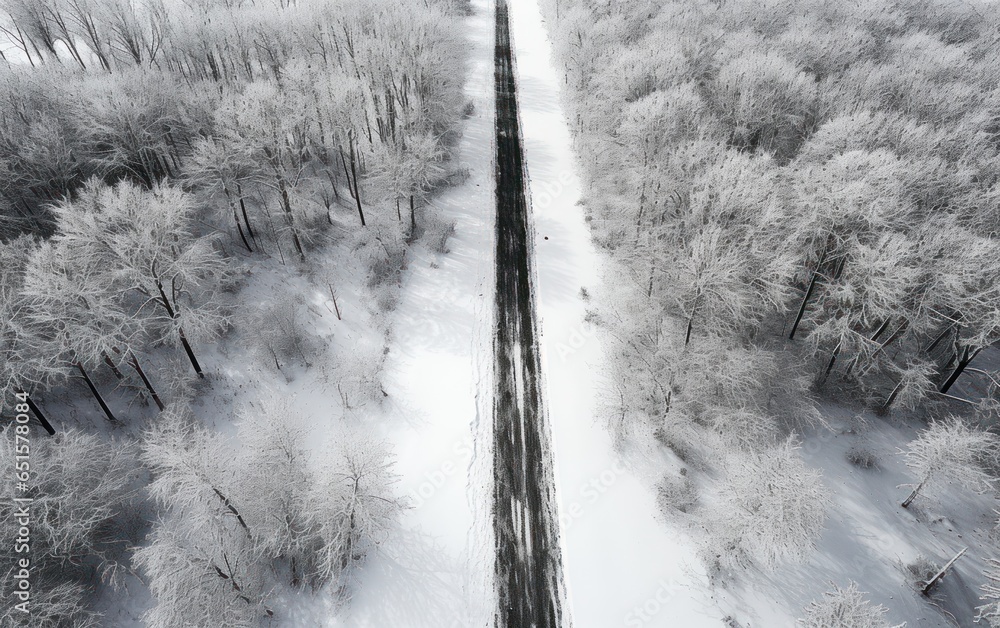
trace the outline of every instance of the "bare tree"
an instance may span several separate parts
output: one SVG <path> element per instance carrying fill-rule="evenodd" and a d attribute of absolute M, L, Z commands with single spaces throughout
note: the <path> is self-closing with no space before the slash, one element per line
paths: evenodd
<path fill-rule="evenodd" d="M 321 534 L 325 543 L 320 559 L 321 572 L 328 578 L 334 578 L 341 589 L 351 582 L 355 571 L 369 553 L 391 533 L 403 508 L 403 503 L 393 496 L 392 486 L 395 481 L 386 444 L 364 436 L 348 436 L 338 443 L 334 463 L 315 486 L 316 515 L 321 524 Z"/>

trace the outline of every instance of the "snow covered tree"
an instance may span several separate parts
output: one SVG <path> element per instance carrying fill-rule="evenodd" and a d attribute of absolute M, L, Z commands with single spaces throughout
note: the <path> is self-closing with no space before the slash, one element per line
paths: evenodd
<path fill-rule="evenodd" d="M 257 628 L 268 615 L 273 614 L 264 601 L 266 594 L 264 565 L 252 555 L 251 541 L 239 534 L 221 533 L 217 536 L 194 536 L 184 518 L 177 514 L 169 514 L 157 524 L 146 545 L 135 551 L 133 562 L 149 579 L 149 587 L 157 603 L 143 615 L 143 619 L 150 628 L 166 628 L 181 625 L 215 625 L 239 628 Z"/>
<path fill-rule="evenodd" d="M 762 53 L 751 49 L 726 60 L 720 68 L 712 89 L 713 97 L 724 121 L 731 130 L 733 143 L 750 150 L 776 151 L 778 158 L 787 159 L 793 155 L 796 147 L 809 131 L 808 126 L 812 121 L 816 99 L 816 80 L 797 68 L 781 55 L 773 52 Z"/>
<path fill-rule="evenodd" d="M 151 496 L 166 509 L 165 514 L 155 527 L 146 545 L 135 552 L 134 562 L 149 578 L 150 588 L 157 602 L 144 616 L 150 626 L 210 625 L 255 626 L 267 611 L 262 598 L 266 595 L 265 568 L 255 548 L 255 530 L 251 529 L 243 512 L 246 505 L 235 498 L 238 483 L 230 466 L 231 456 L 225 455 L 228 445 L 223 437 L 197 425 L 187 409 L 169 406 L 159 419 L 159 426 L 145 437 L 142 457 L 155 477 L 149 487 Z"/>
<path fill-rule="evenodd" d="M 121 306 L 142 320 L 142 332 L 147 342 L 174 344 L 179 342 L 197 374 L 203 375 L 191 343 L 214 338 L 226 322 L 214 294 L 225 279 L 227 272 L 209 237 L 201 237 L 194 230 L 194 205 L 191 197 L 175 187 L 160 187 L 148 192 L 134 184 L 123 182 L 114 187 L 91 181 L 77 200 L 64 202 L 55 209 L 59 220 L 59 232 L 53 240 L 64 246 L 69 256 L 79 256 L 103 271 L 99 277 L 108 283 L 90 288 L 99 291 L 112 290 Z"/>
<path fill-rule="evenodd" d="M 33 328 L 32 350 L 52 363 L 54 368 L 71 365 L 84 379 L 111 422 L 118 422 L 98 390 L 90 373 L 98 365 L 107 365 L 119 379 L 123 377 L 116 358 L 121 352 L 120 347 L 129 348 L 138 332 L 136 324 L 103 287 L 104 271 L 93 265 L 94 259 L 71 259 L 65 246 L 45 241 L 31 256 L 26 271 L 22 294 L 26 305 L 24 316 Z"/>
<path fill-rule="evenodd" d="M 321 572 L 327 577 L 335 578 L 341 588 L 346 586 L 367 555 L 391 533 L 402 511 L 403 503 L 393 496 L 394 475 L 391 470 L 390 455 L 386 444 L 370 437 L 349 435 L 337 443 L 332 462 L 316 484 L 314 494 L 317 506 L 316 516 L 322 527 L 320 532 L 325 544 L 320 557 Z"/>
<path fill-rule="evenodd" d="M 169 626 L 220 620 L 227 625 L 252 625 L 272 612 L 267 602 L 272 590 L 282 580 L 294 587 L 318 587 L 333 580 L 339 594 L 367 553 L 390 533 L 402 506 L 393 495 L 387 450 L 378 442 L 344 435 L 320 477 L 313 470 L 304 446 L 305 436 L 285 402 L 272 398 L 242 409 L 235 442 L 200 426 L 187 410 L 169 407 L 145 442 L 144 458 L 155 476 L 149 492 L 167 511 L 150 536 L 149 543 L 136 552 L 135 563 L 147 574 L 158 604 L 146 614 L 151 626 Z"/>
<path fill-rule="evenodd" d="M 237 498 L 247 505 L 246 513 L 248 524 L 255 530 L 259 553 L 266 559 L 278 559 L 290 575 L 290 582 L 294 587 L 305 583 L 314 588 L 324 583 L 328 576 L 322 572 L 319 563 L 324 547 L 324 540 L 320 533 L 323 524 L 317 514 L 317 505 L 329 496 L 315 494 L 315 478 L 310 466 L 309 455 L 305 449 L 306 434 L 304 429 L 296 425 L 296 417 L 282 398 L 270 397 L 242 410 L 240 414 L 239 432 L 240 452 L 235 461 L 241 477 Z"/>
<path fill-rule="evenodd" d="M 285 299 L 260 304 L 247 313 L 247 317 L 242 326 L 250 332 L 246 340 L 259 363 L 275 368 L 284 373 L 286 377 L 291 377 L 293 372 L 285 370 L 290 364 L 297 363 L 308 367 L 316 351 L 321 350 L 321 345 L 319 340 L 307 324 L 307 307 L 304 299 L 297 294 Z"/>
<path fill-rule="evenodd" d="M 701 517 L 708 531 L 701 551 L 711 565 L 721 568 L 745 568 L 755 564 L 770 568 L 785 560 L 800 560 L 806 557 L 824 527 L 826 498 L 819 473 L 807 468 L 798 453 L 792 437 L 777 446 L 760 451 L 733 452 L 728 454 L 716 497 Z"/>
<path fill-rule="evenodd" d="M 132 442 L 103 442 L 99 437 L 71 430 L 58 435 L 42 449 L 43 457 L 39 464 L 38 493 L 31 507 L 36 519 L 35 534 L 42 536 L 49 555 L 63 566 L 73 563 L 78 564 L 91 557 L 99 559 L 98 570 L 102 578 L 119 580 L 127 569 L 122 553 L 129 538 L 135 531 L 126 528 L 132 500 L 137 496 L 139 471 L 136 448 Z"/>
<path fill-rule="evenodd" d="M 180 148 L 196 134 L 196 127 L 207 124 L 210 114 L 203 108 L 204 103 L 170 75 L 147 68 L 130 68 L 97 78 L 90 78 L 80 89 L 82 102 L 73 111 L 72 119 L 84 150 L 101 176 L 108 181 L 128 180 L 150 189 L 165 179 L 178 175 L 184 157 Z"/>
<path fill-rule="evenodd" d="M 820 600 L 810 602 L 805 609 L 805 617 L 798 620 L 798 624 L 806 628 L 890 628 L 883 618 L 889 610 L 880 605 L 872 605 L 870 601 L 864 599 L 864 593 L 859 590 L 856 582 L 851 582 L 846 589 L 835 585 L 832 591 L 825 592 Z M 896 628 L 902 628 L 903 624 L 899 624 Z"/>
<path fill-rule="evenodd" d="M 991 628 L 1000 627 L 1000 560 L 993 558 L 986 558 L 987 566 L 983 573 L 987 582 L 981 586 L 982 595 L 980 599 L 988 603 L 978 608 L 977 622 L 985 619 Z"/>
<path fill-rule="evenodd" d="M 109 441 L 71 429 L 45 441 L 31 441 L 32 487 L 30 493 L 15 493 L 13 482 L 3 489 L 0 529 L 6 539 L 16 539 L 19 525 L 15 516 L 18 505 L 13 498 L 31 497 L 31 611 L 36 625 L 96 626 L 101 624 L 84 602 L 87 591 L 96 580 L 118 585 L 128 569 L 126 550 L 135 541 L 138 522 L 132 517 L 139 470 L 132 443 Z M 0 552 L 7 570 L 0 587 L 7 598 L 13 600 L 16 581 L 12 576 L 21 557 L 12 540 Z M 13 475 L 15 471 L 15 446 L 12 429 L 7 429 L 1 437 L 0 464 Z M 24 625 L 11 604 L 6 604 L 0 616 L 16 625 Z"/>
<path fill-rule="evenodd" d="M 254 179 L 260 185 L 270 190 L 283 217 L 283 224 L 279 225 L 280 231 L 287 233 L 299 258 L 305 261 L 305 248 L 302 217 L 292 203 L 296 185 L 300 184 L 307 162 L 304 119 L 308 104 L 299 101 L 297 93 L 283 91 L 275 81 L 259 80 L 248 85 L 241 91 L 228 94 L 216 112 L 216 123 L 226 150 L 240 156 L 241 162 L 254 165 L 256 169 Z"/>
<path fill-rule="evenodd" d="M 957 417 L 951 416 L 939 421 L 935 420 L 911 442 L 903 453 L 906 464 L 920 479 L 902 504 L 904 508 L 909 506 L 921 491 L 945 481 L 953 482 L 966 489 L 980 493 L 990 490 L 997 480 L 991 474 L 998 461 L 998 439 L 993 433 L 974 427 L 970 427 Z"/>
<path fill-rule="evenodd" d="M 64 370 L 33 350 L 38 342 L 33 328 L 26 316 L 27 305 L 21 292 L 23 287 L 25 267 L 32 253 L 39 245 L 32 237 L 22 236 L 5 243 L 0 240 L 0 413 L 8 413 L 19 400 L 14 397 L 15 393 L 29 392 L 34 393 L 47 383 L 64 376 Z M 28 401 L 31 411 L 50 433 L 54 429 L 41 412 L 36 400 L 29 396 Z"/>
<path fill-rule="evenodd" d="M 36 245 L 30 237 L 20 237 L 8 243 L 0 242 L 0 408 L 7 409 L 8 405 L 13 399 L 13 393 L 20 391 L 29 379 L 30 364 L 25 360 L 26 352 L 21 349 L 27 339 L 28 331 L 21 313 L 24 308 L 20 293 L 23 282 L 24 267 L 27 256 Z"/>

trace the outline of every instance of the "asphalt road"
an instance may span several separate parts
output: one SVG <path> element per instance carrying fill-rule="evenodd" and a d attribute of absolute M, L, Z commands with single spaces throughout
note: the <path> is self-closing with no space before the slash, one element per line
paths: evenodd
<path fill-rule="evenodd" d="M 493 523 L 496 541 L 496 581 L 499 602 L 496 621 L 498 628 L 562 627 L 563 582 L 548 427 L 542 401 L 537 324 L 533 291 L 525 170 L 518 111 L 517 89 L 509 26 L 509 10 L 506 0 L 497 0 L 495 60 L 496 117 L 496 274 L 494 354 L 495 358 Z"/>

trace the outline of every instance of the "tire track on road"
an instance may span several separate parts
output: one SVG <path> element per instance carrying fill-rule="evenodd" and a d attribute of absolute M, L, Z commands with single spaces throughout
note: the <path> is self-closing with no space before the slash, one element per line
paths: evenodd
<path fill-rule="evenodd" d="M 493 521 L 496 543 L 497 628 L 556 628 L 563 624 L 563 586 L 557 510 L 554 490 L 549 432 L 542 399 L 538 333 L 533 288 L 530 233 L 524 158 L 519 119 L 514 60 L 511 43 L 507 0 L 496 0 L 495 71 L 496 106 L 496 276 L 494 357 L 495 361 Z"/>

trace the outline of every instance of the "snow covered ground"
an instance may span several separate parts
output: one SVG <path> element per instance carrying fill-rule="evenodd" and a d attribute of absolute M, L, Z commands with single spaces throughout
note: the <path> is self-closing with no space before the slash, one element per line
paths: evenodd
<path fill-rule="evenodd" d="M 724 583 L 730 590 L 723 605 L 745 628 L 793 625 L 805 605 L 835 584 L 843 588 L 855 580 L 868 599 L 889 609 L 884 619 L 892 627 L 905 622 L 908 627 L 975 626 L 973 608 L 981 604 L 978 587 L 984 582 L 980 572 L 991 549 L 988 534 L 993 525 L 995 500 L 992 496 L 976 496 L 951 485 L 917 498 L 907 510 L 899 505 L 917 480 L 905 465 L 899 450 L 915 437 L 917 429 L 894 417 L 881 418 L 840 405 L 826 404 L 821 408 L 832 429 L 806 433 L 801 452 L 808 465 L 821 471 L 829 497 L 826 526 L 814 554 L 806 564 L 782 566 L 772 572 L 746 572 L 738 575 L 738 580 Z M 928 576 L 913 574 L 908 568 L 925 560 L 938 569 L 965 546 L 968 550 L 928 598 L 918 592 L 916 582 Z M 869 454 L 873 465 L 867 469 L 847 461 L 851 450 Z"/>

